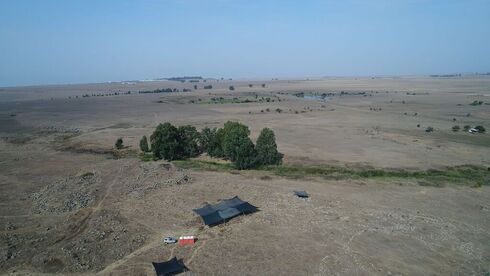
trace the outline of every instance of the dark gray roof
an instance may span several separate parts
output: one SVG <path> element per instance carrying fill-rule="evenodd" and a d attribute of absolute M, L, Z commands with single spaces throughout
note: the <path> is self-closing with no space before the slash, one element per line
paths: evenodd
<path fill-rule="evenodd" d="M 188 270 L 186 266 L 180 261 L 175 257 L 174 258 L 166 262 L 157 263 L 153 262 L 152 263 L 155 269 L 156 273 L 157 276 L 161 276 L 174 275 Z"/>
<path fill-rule="evenodd" d="M 234 217 L 242 214 L 246 214 L 256 212 L 258 208 L 246 202 L 236 196 L 232 198 L 225 200 L 213 205 L 208 204 L 201 208 L 196 209 L 192 210 L 201 216 L 205 224 L 211 226 L 219 224 L 224 222 Z"/>
<path fill-rule="evenodd" d="M 309 194 L 305 191 L 294 191 L 294 194 L 299 197 L 306 198 L 310 197 L 309 196 Z"/>

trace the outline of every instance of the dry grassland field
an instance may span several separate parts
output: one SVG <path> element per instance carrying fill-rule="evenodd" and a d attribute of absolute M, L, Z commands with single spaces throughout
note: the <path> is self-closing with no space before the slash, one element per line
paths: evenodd
<path fill-rule="evenodd" d="M 27 275 L 155 275 L 152 262 L 163 262 L 177 256 L 190 270 L 181 275 L 488 275 L 490 271 L 490 132 L 472 134 L 462 129 L 465 125 L 490 127 L 490 77 L 484 76 L 458 77 L 335 78 L 308 80 L 202 80 L 198 82 L 152 81 L 0 88 L 0 274 Z M 178 162 L 142 160 L 138 144 L 143 134 L 149 137 L 159 123 L 170 122 L 175 125 L 191 124 L 199 130 L 205 127 L 221 127 L 229 120 L 249 125 L 254 143 L 262 127 L 269 127 L 275 132 L 278 148 L 284 155 L 283 166 L 264 170 L 235 170 L 224 162 L 205 156 Z M 234 218 L 219 226 L 207 227 L 193 209 L 236 196 L 260 208 L 258 212 Z M 195 245 L 166 245 L 161 241 L 165 236 L 196 235 Z M 306 200 L 294 196 L 293 190 L 305 190 L 312 196 Z M 117 151 L 113 145 L 118 137 L 123 137 L 125 148 Z M 180 90 L 166 93 L 137 93 L 167 88 Z M 451 129 L 456 124 L 462 128 L 456 132 Z"/>

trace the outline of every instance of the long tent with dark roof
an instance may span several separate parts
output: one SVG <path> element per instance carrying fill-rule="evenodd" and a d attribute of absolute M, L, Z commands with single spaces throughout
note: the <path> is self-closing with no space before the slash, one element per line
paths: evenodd
<path fill-rule="evenodd" d="M 201 208 L 195 209 L 194 210 L 197 214 L 201 216 L 205 224 L 209 226 L 213 226 L 224 222 L 230 219 L 239 215 L 252 213 L 258 211 L 257 207 L 254 206 L 247 202 L 243 201 L 236 196 L 230 199 L 224 200 L 214 205 L 208 204 Z"/>

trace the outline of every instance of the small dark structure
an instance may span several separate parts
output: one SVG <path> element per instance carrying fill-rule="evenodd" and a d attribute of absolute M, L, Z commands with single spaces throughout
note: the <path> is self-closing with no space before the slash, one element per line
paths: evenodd
<path fill-rule="evenodd" d="M 221 201 L 222 202 L 212 205 L 208 204 L 201 208 L 195 209 L 193 211 L 200 215 L 206 225 L 211 226 L 217 225 L 225 222 L 230 219 L 239 215 L 252 213 L 258 211 L 258 208 L 246 202 L 235 196 L 233 198 Z"/>
<path fill-rule="evenodd" d="M 294 194 L 299 197 L 302 198 L 309 198 L 309 194 L 305 191 L 294 191 Z"/>
<path fill-rule="evenodd" d="M 180 261 L 175 257 L 170 260 L 166 262 L 157 263 L 153 262 L 152 263 L 155 269 L 156 273 L 157 276 L 161 276 L 174 275 L 187 271 L 188 271 L 188 269 L 183 263 L 181 259 Z"/>

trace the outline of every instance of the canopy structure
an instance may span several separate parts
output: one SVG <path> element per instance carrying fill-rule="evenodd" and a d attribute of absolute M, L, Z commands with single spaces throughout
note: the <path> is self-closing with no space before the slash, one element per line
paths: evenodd
<path fill-rule="evenodd" d="M 194 209 L 194 212 L 201 216 L 203 220 L 206 225 L 213 226 L 224 222 L 236 216 L 243 214 L 247 214 L 255 212 L 259 209 L 256 207 L 246 202 L 236 196 L 230 199 L 224 200 L 214 205 L 207 204 L 203 207 L 198 209 Z"/>
<path fill-rule="evenodd" d="M 309 196 L 309 194 L 305 191 L 294 191 L 294 194 L 299 197 L 302 198 L 308 198 Z"/>
<path fill-rule="evenodd" d="M 156 273 L 157 276 L 162 276 L 173 275 L 181 273 L 188 270 L 186 266 L 180 261 L 175 257 L 174 258 L 166 262 L 158 263 L 152 262 L 153 265 L 155 269 Z"/>

